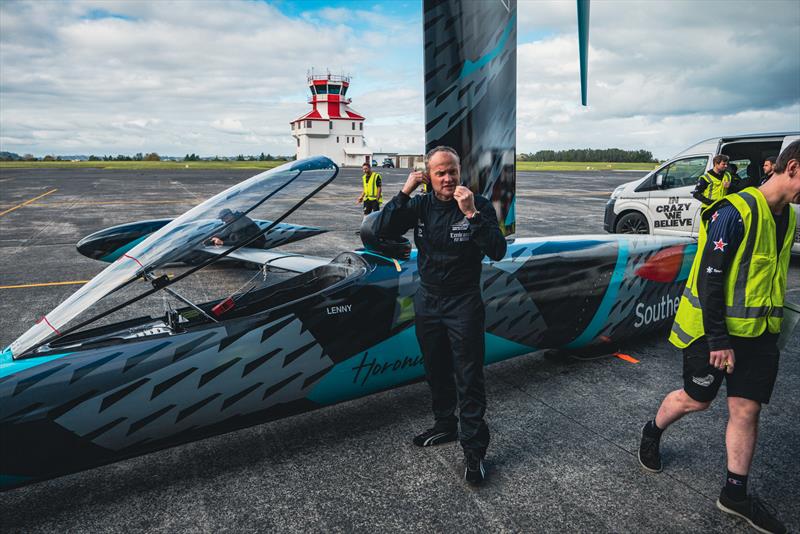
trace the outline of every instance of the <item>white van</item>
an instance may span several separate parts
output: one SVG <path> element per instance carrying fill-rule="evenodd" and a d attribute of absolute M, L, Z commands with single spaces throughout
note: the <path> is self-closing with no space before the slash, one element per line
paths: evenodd
<path fill-rule="evenodd" d="M 738 166 L 738 176 L 742 179 L 761 175 L 763 162 L 769 156 L 777 156 L 783 148 L 800 137 L 800 132 L 784 132 L 786 133 L 758 134 L 711 138 L 694 145 L 675 156 L 642 178 L 618 186 L 605 206 L 604 229 L 611 233 L 645 233 L 666 235 L 697 236 L 701 203 L 690 196 L 700 176 L 713 167 L 712 158 L 718 154 L 729 155 L 729 163 Z M 800 254 L 800 225 L 795 236 L 792 252 Z M 793 205 L 798 214 L 800 221 L 800 207 Z"/>

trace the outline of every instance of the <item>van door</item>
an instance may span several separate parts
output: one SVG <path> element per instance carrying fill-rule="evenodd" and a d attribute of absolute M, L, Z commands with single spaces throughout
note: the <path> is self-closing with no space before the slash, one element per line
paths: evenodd
<path fill-rule="evenodd" d="M 694 222 L 698 217 L 701 203 L 692 197 L 691 193 L 695 187 L 700 176 L 704 174 L 708 166 L 710 155 L 684 157 L 672 162 L 658 171 L 655 177 L 656 188 L 650 191 L 648 202 L 648 209 L 653 225 L 653 234 L 670 235 L 691 235 Z"/>

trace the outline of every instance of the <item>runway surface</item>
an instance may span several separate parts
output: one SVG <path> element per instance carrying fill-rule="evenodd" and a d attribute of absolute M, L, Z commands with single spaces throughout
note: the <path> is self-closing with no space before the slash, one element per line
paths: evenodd
<path fill-rule="evenodd" d="M 487 459 L 489 483 L 474 490 L 462 481 L 461 452 L 455 443 L 430 450 L 413 447 L 410 437 L 431 425 L 428 386 L 417 384 L 0 494 L 0 530 L 7 532 L 386 532 L 751 532 L 745 523 L 721 514 L 714 505 L 725 475 L 724 433 L 727 412 L 723 392 L 709 411 L 682 420 L 666 432 L 663 443 L 665 472 L 655 475 L 642 471 L 635 457 L 641 425 L 654 414 L 663 395 L 680 386 L 681 355 L 661 335 L 622 344 L 620 351 L 640 361 L 637 365 L 611 356 L 583 362 L 565 355 L 535 353 L 490 366 L 486 371 L 492 441 Z M 73 246 L 80 238 L 101 228 L 137 220 L 175 216 L 256 171 L 138 171 L 3 169 L 0 178 L 0 343 L 5 346 L 105 266 L 78 254 Z M 759 441 L 749 486 L 774 506 L 791 531 L 800 531 L 797 460 L 800 438 L 797 421 L 800 410 L 800 331 L 796 333 L 783 357 L 773 400 L 762 412 Z M 602 233 L 603 207 L 613 188 L 643 174 L 627 172 L 594 173 L 518 172 L 517 236 Z M 283 248 L 327 257 L 358 246 L 360 172 L 344 168 L 337 180 L 286 221 L 327 228 L 331 232 Z M 246 272 L 215 266 L 186 291 L 200 298 L 210 286 L 235 288 Z M 408 171 L 382 170 L 386 201 L 400 188 Z M 789 276 L 790 300 L 800 302 L 800 266 L 795 258 Z"/>

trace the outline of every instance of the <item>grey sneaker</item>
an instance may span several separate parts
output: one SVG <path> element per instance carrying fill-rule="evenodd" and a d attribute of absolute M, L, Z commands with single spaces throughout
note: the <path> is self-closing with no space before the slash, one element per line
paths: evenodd
<path fill-rule="evenodd" d="M 775 516 L 775 511 L 767 508 L 767 505 L 756 496 L 749 496 L 745 499 L 741 501 L 735 501 L 729 498 L 723 489 L 716 503 L 717 508 L 724 512 L 741 518 L 745 520 L 757 531 L 768 534 L 783 534 L 787 532 L 786 527 Z"/>
<path fill-rule="evenodd" d="M 645 431 L 647 424 L 642 427 L 640 446 L 638 452 L 638 459 L 641 466 L 645 469 L 651 472 L 657 473 L 661 472 L 663 467 L 660 452 L 660 437 L 653 437 L 648 435 Z"/>

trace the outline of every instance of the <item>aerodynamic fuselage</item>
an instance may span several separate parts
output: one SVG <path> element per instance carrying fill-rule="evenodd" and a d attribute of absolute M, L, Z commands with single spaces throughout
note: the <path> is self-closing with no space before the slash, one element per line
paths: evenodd
<path fill-rule="evenodd" d="M 127 321 L 66 336 L 41 348 L 34 356 L 13 360 L 7 350 L 0 361 L 0 483 L 6 488 L 86 468 L 362 396 L 418 380 L 424 373 L 414 330 L 413 298 L 419 279 L 414 255 L 402 262 L 365 251 L 342 254 L 328 264 L 276 284 L 261 286 L 220 314 L 217 324 L 192 309 L 179 310 L 184 322 L 155 318 Z M 545 348 L 577 348 L 598 345 L 613 347 L 617 341 L 665 327 L 670 321 L 696 246 L 683 238 L 582 236 L 557 239 L 522 239 L 511 242 L 504 260 L 483 263 L 481 290 L 486 306 L 486 362 L 491 363 Z M 199 305 L 207 313 L 220 303 L 216 301 Z"/>

